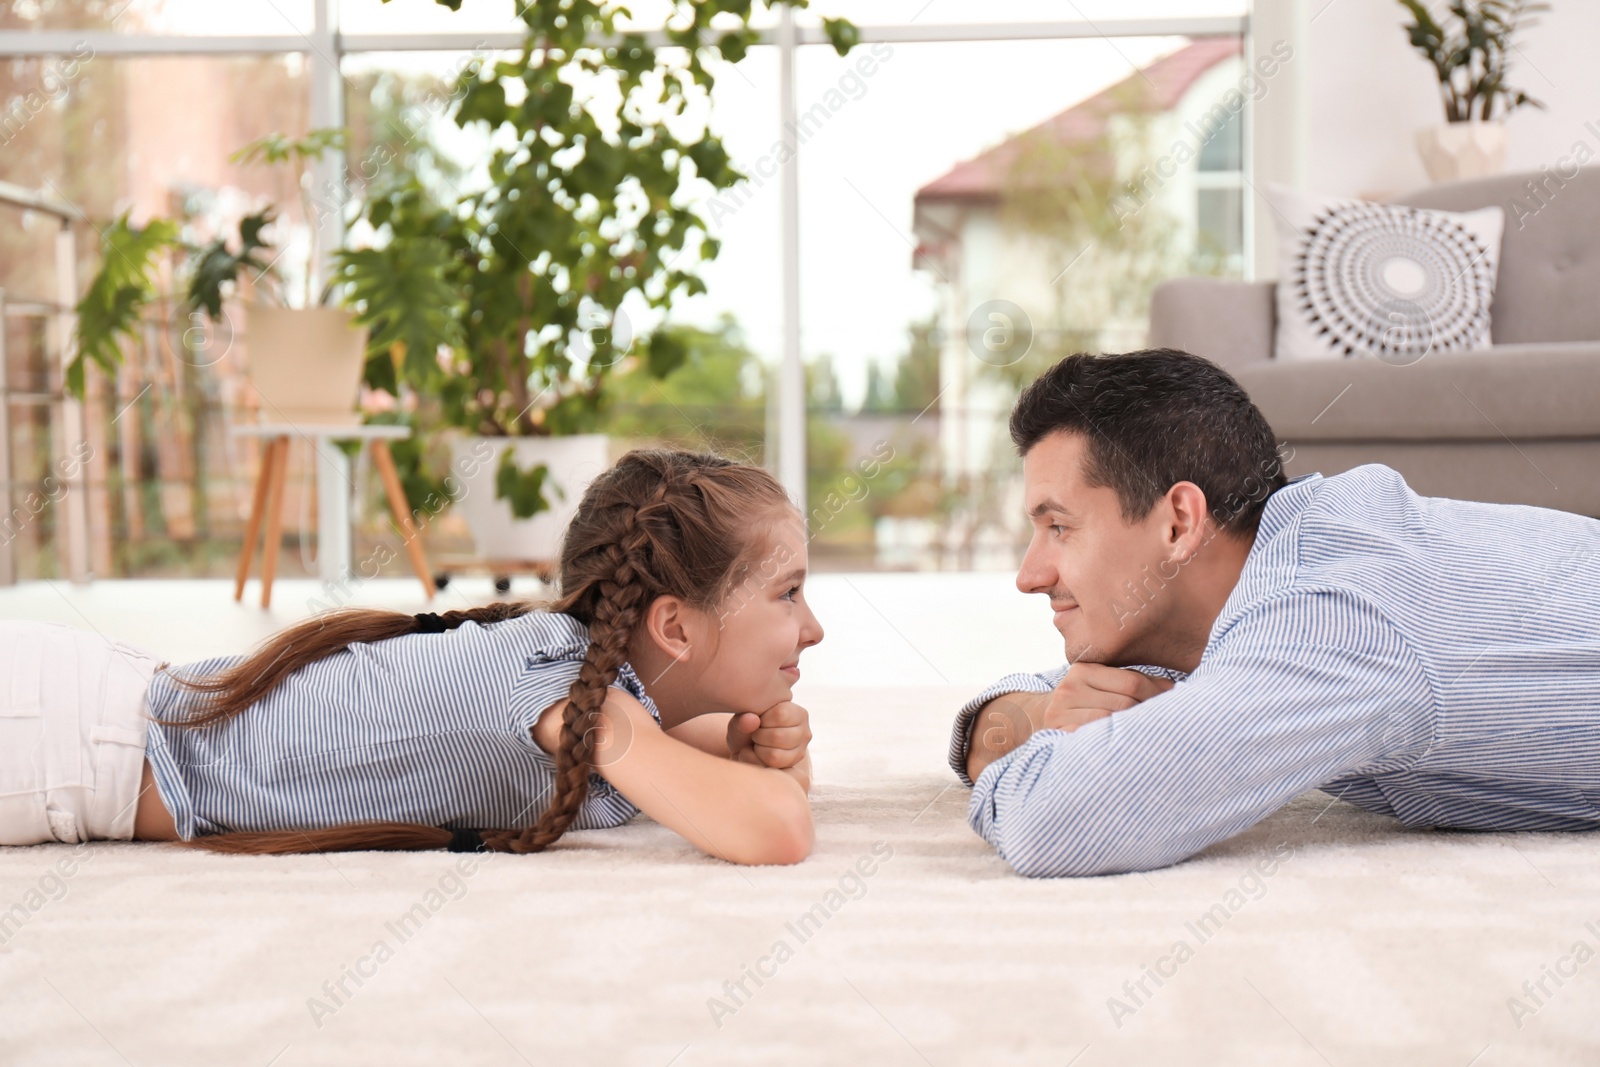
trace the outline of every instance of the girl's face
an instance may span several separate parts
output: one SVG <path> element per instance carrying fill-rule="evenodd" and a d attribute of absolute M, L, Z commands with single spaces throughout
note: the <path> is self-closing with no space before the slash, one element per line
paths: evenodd
<path fill-rule="evenodd" d="M 823 630 L 805 599 L 804 585 L 808 562 L 806 542 L 799 517 L 791 514 L 768 529 L 765 551 L 756 558 L 743 579 L 732 588 L 716 610 L 705 614 L 704 624 L 711 650 L 695 680 L 706 710 L 761 712 L 793 697 L 793 687 L 800 677 L 799 653 L 822 640 Z"/>

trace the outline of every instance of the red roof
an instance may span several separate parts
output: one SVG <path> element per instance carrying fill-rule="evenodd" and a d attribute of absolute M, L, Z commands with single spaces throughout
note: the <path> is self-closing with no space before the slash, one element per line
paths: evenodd
<path fill-rule="evenodd" d="M 1153 112 L 1170 111 L 1204 73 L 1225 59 L 1241 54 L 1242 46 L 1239 38 L 1205 38 L 1159 59 L 1140 72 L 1062 112 L 1021 135 L 1014 136 L 964 162 L 918 190 L 915 200 L 920 201 L 996 200 L 1016 159 L 1021 141 L 1031 136 L 1045 135 L 1065 145 L 1094 139 L 1104 131 L 1107 116 L 1127 109 L 1130 94 L 1137 94 Z"/>

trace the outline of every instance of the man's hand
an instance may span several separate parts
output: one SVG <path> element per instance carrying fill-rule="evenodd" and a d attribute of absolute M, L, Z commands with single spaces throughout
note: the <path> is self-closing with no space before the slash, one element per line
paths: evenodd
<path fill-rule="evenodd" d="M 785 771 L 795 778 L 809 793 L 810 771 L 808 748 L 812 735 L 809 725 L 809 715 L 805 708 L 791 701 L 783 701 L 758 715 L 748 712 L 735 715 L 730 719 L 727 730 L 727 743 L 731 758 L 738 761 Z"/>
<path fill-rule="evenodd" d="M 969 779 L 975 780 L 990 763 L 1023 744 L 1038 729 L 1057 729 L 1069 732 L 1085 724 L 1126 709 L 1172 688 L 1175 682 L 1138 671 L 1082 661 L 1072 665 L 1056 688 L 1048 694 L 1019 692 L 1000 695 L 988 703 L 974 717 L 967 767 Z"/>

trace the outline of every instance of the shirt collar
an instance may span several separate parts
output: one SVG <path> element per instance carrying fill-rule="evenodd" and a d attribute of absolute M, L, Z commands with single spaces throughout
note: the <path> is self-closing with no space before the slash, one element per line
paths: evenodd
<path fill-rule="evenodd" d="M 1294 579 L 1293 552 L 1285 553 L 1280 542 L 1284 536 L 1292 536 L 1292 529 L 1303 512 L 1317 493 L 1324 478 L 1320 473 L 1310 473 L 1291 478 L 1266 499 L 1254 539 L 1236 583 L 1213 624 L 1202 659 L 1219 637 L 1248 606 L 1289 585 Z"/>
<path fill-rule="evenodd" d="M 1303 509 L 1314 494 L 1317 486 L 1324 478 L 1320 473 L 1307 473 L 1290 479 L 1281 487 L 1269 495 L 1265 503 L 1254 542 L 1246 563 L 1246 571 L 1262 545 L 1274 539 Z"/>

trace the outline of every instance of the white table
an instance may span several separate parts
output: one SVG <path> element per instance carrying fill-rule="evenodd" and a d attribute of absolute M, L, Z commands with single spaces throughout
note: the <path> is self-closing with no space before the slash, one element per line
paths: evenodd
<path fill-rule="evenodd" d="M 266 450 L 257 482 L 237 576 L 235 600 L 241 600 L 263 516 L 268 524 L 262 574 L 262 607 L 269 606 L 281 530 L 282 491 L 290 442 L 298 438 L 310 443 L 315 453 L 318 512 L 318 573 L 325 581 L 340 584 L 352 577 L 350 503 L 352 484 L 349 458 L 337 442 L 357 440 L 371 446 L 397 527 L 401 532 L 412 565 L 431 600 L 435 587 L 386 442 L 411 437 L 409 426 L 289 422 L 261 422 L 234 426 L 231 431 L 234 436 L 264 438 Z"/>

